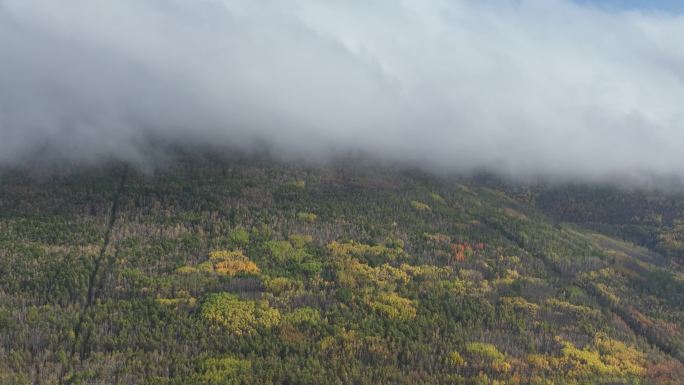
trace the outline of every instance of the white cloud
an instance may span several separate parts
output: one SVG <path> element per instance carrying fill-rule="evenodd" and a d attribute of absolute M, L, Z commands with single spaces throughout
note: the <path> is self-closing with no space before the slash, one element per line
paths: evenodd
<path fill-rule="evenodd" d="M 336 151 L 363 151 L 391 160 L 412 161 L 445 170 L 462 171 L 485 169 L 518 175 L 542 174 L 595 177 L 615 173 L 650 172 L 684 174 L 684 44 L 684 18 L 675 15 L 607 11 L 562 0 L 357 0 L 335 1 L 297 0 L 0 0 L 0 164 L 46 151 L 77 159 L 139 156 L 148 141 L 191 142 L 247 148 L 263 143 L 284 154 L 326 155 Z"/>

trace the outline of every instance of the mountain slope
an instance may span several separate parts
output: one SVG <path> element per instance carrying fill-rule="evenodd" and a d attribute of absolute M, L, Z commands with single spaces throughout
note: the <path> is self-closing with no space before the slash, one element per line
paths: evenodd
<path fill-rule="evenodd" d="M 309 167 L 260 159 L 208 156 L 181 156 L 157 171 L 144 173 L 129 165 L 5 170 L 0 177 L 0 375 L 1 383 L 234 384 L 304 383 L 433 384 L 679 384 L 684 372 L 684 275 L 676 260 L 586 228 L 580 223 L 564 224 L 547 211 L 504 188 L 493 188 L 474 179 L 432 176 L 422 172 L 356 161 Z"/>

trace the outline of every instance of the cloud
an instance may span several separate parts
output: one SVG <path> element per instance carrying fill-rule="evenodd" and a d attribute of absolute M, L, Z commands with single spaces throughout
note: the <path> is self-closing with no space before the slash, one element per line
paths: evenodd
<path fill-rule="evenodd" d="M 520 176 L 598 177 L 618 173 L 646 172 L 684 175 L 684 44 L 684 18 L 675 14 L 608 10 L 562 0 L 123 0 L 0 0 L 0 164 L 51 153 L 67 159 L 91 161 L 104 158 L 143 159 L 150 143 L 192 143 L 250 150 L 265 144 L 278 154 L 317 157 L 346 152 L 367 153 L 390 161 L 413 162 L 445 171 L 485 170 Z"/>

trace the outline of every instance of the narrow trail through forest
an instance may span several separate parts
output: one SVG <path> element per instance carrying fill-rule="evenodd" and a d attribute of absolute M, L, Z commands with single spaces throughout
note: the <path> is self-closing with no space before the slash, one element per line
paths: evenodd
<path fill-rule="evenodd" d="M 80 312 L 78 320 L 73 330 L 74 338 L 70 351 L 68 361 L 64 366 L 61 373 L 59 384 L 69 384 L 68 375 L 72 369 L 71 364 L 76 353 L 87 313 L 101 292 L 103 286 L 102 282 L 97 282 L 99 276 L 101 281 L 102 277 L 99 273 L 109 247 L 119 208 L 119 203 L 127 181 L 129 169 L 127 165 L 124 164 L 120 181 L 112 200 L 111 208 L 109 212 L 109 220 L 105 229 L 104 240 L 97 257 L 93 263 L 93 267 L 88 282 L 88 286 L 86 300 Z M 82 340 L 81 347 L 81 359 L 85 354 L 85 348 L 90 338 L 90 332 L 88 332 Z M 115 260 L 116 252 L 109 258 L 110 264 Z"/>

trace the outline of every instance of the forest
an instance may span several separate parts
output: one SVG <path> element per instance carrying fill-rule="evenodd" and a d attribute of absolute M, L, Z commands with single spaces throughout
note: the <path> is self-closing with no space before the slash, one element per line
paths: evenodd
<path fill-rule="evenodd" d="M 516 184 L 491 177 L 436 175 L 421 170 L 352 159 L 316 164 L 271 159 L 267 157 L 183 153 L 152 169 L 116 162 L 94 165 L 15 166 L 0 170 L 0 384 L 283 384 L 664 385 L 684 385 L 684 194 L 583 185 Z"/>

